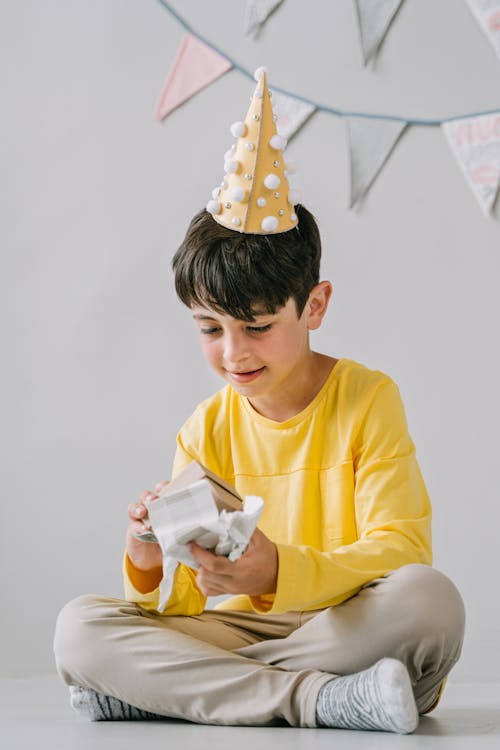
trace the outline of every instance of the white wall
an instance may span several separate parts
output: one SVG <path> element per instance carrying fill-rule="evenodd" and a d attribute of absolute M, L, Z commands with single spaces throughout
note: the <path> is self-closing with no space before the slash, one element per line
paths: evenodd
<path fill-rule="evenodd" d="M 154 0 L 3 0 L 1 7 L 2 174 L 3 336 L 3 513 L 0 545 L 3 600 L 1 674 L 24 675 L 53 671 L 52 636 L 56 613 L 67 600 L 86 591 L 121 596 L 121 563 L 128 503 L 169 474 L 176 430 L 198 402 L 220 385 L 203 364 L 188 313 L 175 299 L 169 263 L 192 215 L 205 203 L 213 186 L 221 179 L 222 155 L 230 143 L 229 123 L 244 116 L 253 85 L 236 71 L 226 75 L 158 125 L 152 120 L 153 107 L 184 31 Z M 358 212 L 347 211 L 349 176 L 343 120 L 317 113 L 286 152 L 298 163 L 305 203 L 318 217 L 324 240 L 323 277 L 334 281 L 334 297 L 329 319 L 315 337 L 314 346 L 333 355 L 350 357 L 391 375 L 400 387 L 419 460 L 434 506 L 435 565 L 452 577 L 462 592 L 469 613 L 463 658 L 452 674 L 452 681 L 498 681 L 500 658 L 497 535 L 500 516 L 495 468 L 498 464 L 500 209 L 491 221 L 484 218 L 450 154 L 439 128 L 410 128 Z M 353 7 L 350 0 L 303 2 L 288 0 L 270 21 L 258 42 L 242 37 L 243 0 L 177 0 L 175 5 L 196 28 L 251 70 L 266 63 L 274 84 L 332 106 L 382 113 L 437 118 L 499 106 L 500 64 L 463 1 L 406 0 L 373 70 L 362 69 Z"/>

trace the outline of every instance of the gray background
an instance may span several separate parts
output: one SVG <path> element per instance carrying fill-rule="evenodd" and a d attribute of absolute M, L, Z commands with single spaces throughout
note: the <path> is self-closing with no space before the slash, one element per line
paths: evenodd
<path fill-rule="evenodd" d="M 4 0 L 0 3 L 2 216 L 3 443 L 1 551 L 2 599 L 1 674 L 19 676 L 54 671 L 51 644 L 56 613 L 67 600 L 86 591 L 121 596 L 121 565 L 128 503 L 169 475 L 176 431 L 198 402 L 221 384 L 202 362 L 189 313 L 175 300 L 169 263 L 190 219 L 222 177 L 222 156 L 231 141 L 228 125 L 244 116 L 254 84 L 233 70 L 159 124 L 152 119 L 154 105 L 184 32 L 155 0 Z M 323 277 L 333 280 L 334 294 L 329 317 L 313 338 L 314 347 L 338 357 L 349 357 L 390 374 L 399 385 L 423 474 L 434 506 L 435 565 L 453 578 L 463 594 L 469 615 L 463 657 L 449 681 L 498 681 L 500 654 L 498 578 L 498 424 L 500 209 L 486 220 L 465 183 L 439 128 L 412 127 L 403 137 L 359 212 L 347 211 L 349 176 L 343 120 L 318 112 L 291 143 L 286 154 L 297 163 L 305 203 L 318 217 L 324 243 Z M 250 70 L 267 64 L 272 83 L 331 106 L 412 117 L 445 117 L 499 106 L 500 63 L 466 6 L 461 0 L 406 0 L 373 68 L 363 69 L 353 6 L 350 0 L 287 1 L 269 21 L 259 41 L 243 38 L 244 0 L 179 0 L 174 4 L 196 28 Z"/>

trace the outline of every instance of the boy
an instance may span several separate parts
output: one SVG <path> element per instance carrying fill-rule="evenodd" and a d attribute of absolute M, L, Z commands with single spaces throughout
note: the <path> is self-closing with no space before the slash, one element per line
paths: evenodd
<path fill-rule="evenodd" d="M 192 544 L 190 550 L 201 567 L 198 572 L 179 564 L 165 610 L 157 611 L 162 558 L 159 546 L 136 539 L 147 527 L 146 503 L 156 498 L 164 482 L 130 506 L 124 573 L 126 601 L 95 596 L 81 597 L 68 604 L 59 615 L 55 643 L 57 669 L 71 689 L 73 707 L 93 720 L 175 717 L 206 724 L 269 725 L 283 720 L 294 726 L 351 728 L 410 733 L 418 726 L 418 716 L 435 708 L 447 675 L 460 656 L 464 627 L 464 605 L 452 581 L 431 567 L 430 504 L 396 384 L 388 376 L 345 358 L 336 359 L 310 350 L 309 331 L 321 326 L 333 290 L 329 281 L 319 281 L 320 239 L 315 220 L 303 206 L 283 203 L 282 143 L 274 138 L 266 106 L 272 112 L 263 72 L 246 121 L 231 129 L 240 141 L 227 155 L 226 178 L 206 208 L 195 216 L 173 261 L 177 295 L 191 309 L 205 359 L 227 385 L 199 406 L 178 433 L 174 477 L 194 459 L 233 484 L 241 495 L 256 494 L 264 499 L 264 513 L 245 553 L 235 563 Z M 205 611 L 206 596 L 231 594 L 212 611 Z M 259 154 L 261 143 L 272 145 L 270 153 Z M 256 186 L 248 193 L 245 180 Z"/>

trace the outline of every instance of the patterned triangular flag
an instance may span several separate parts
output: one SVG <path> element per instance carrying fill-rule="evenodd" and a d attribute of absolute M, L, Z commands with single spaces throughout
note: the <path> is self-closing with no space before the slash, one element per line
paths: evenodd
<path fill-rule="evenodd" d="M 495 114 L 450 121 L 442 124 L 442 128 L 449 146 L 458 163 L 460 168 L 485 215 L 489 216 L 498 194 L 500 182 L 500 114 Z"/>
<path fill-rule="evenodd" d="M 408 123 L 398 121 L 373 119 L 357 117 L 346 117 L 349 146 L 351 182 L 349 207 L 352 208 L 366 193 L 378 174 L 406 127 Z"/>
<path fill-rule="evenodd" d="M 375 56 L 384 39 L 387 32 L 403 0 L 356 0 L 356 5 L 360 37 L 365 66 Z"/>
<path fill-rule="evenodd" d="M 276 126 L 278 133 L 284 137 L 289 141 L 312 115 L 316 110 L 315 106 L 298 99 L 273 90 L 272 95 L 273 110 L 277 118 Z"/>
<path fill-rule="evenodd" d="M 491 43 L 498 57 L 500 58 L 500 0 L 466 0 L 469 7 L 484 32 Z"/>
<path fill-rule="evenodd" d="M 244 25 L 245 29 L 245 34 L 254 37 L 258 36 L 262 27 L 268 18 L 284 0 L 247 0 Z"/>
<path fill-rule="evenodd" d="M 181 45 L 164 85 L 156 106 L 154 116 L 159 121 L 165 117 L 180 105 L 232 68 L 231 62 L 191 34 L 187 33 L 183 38 Z"/>

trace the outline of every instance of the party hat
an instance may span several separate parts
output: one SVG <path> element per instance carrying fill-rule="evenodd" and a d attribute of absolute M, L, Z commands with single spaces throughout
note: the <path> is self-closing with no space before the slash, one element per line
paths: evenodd
<path fill-rule="evenodd" d="M 225 154 L 225 176 L 221 184 L 212 191 L 212 198 L 206 206 L 207 210 L 219 224 L 241 233 L 260 234 L 272 234 L 285 232 L 297 226 L 298 219 L 294 207 L 300 200 L 299 192 L 290 188 L 287 176 L 288 170 L 283 158 L 283 151 L 287 144 L 286 139 L 278 135 L 267 83 L 267 74 L 265 68 L 259 68 L 255 73 L 257 85 L 244 122 L 234 122 L 230 129 L 236 141 Z"/>

